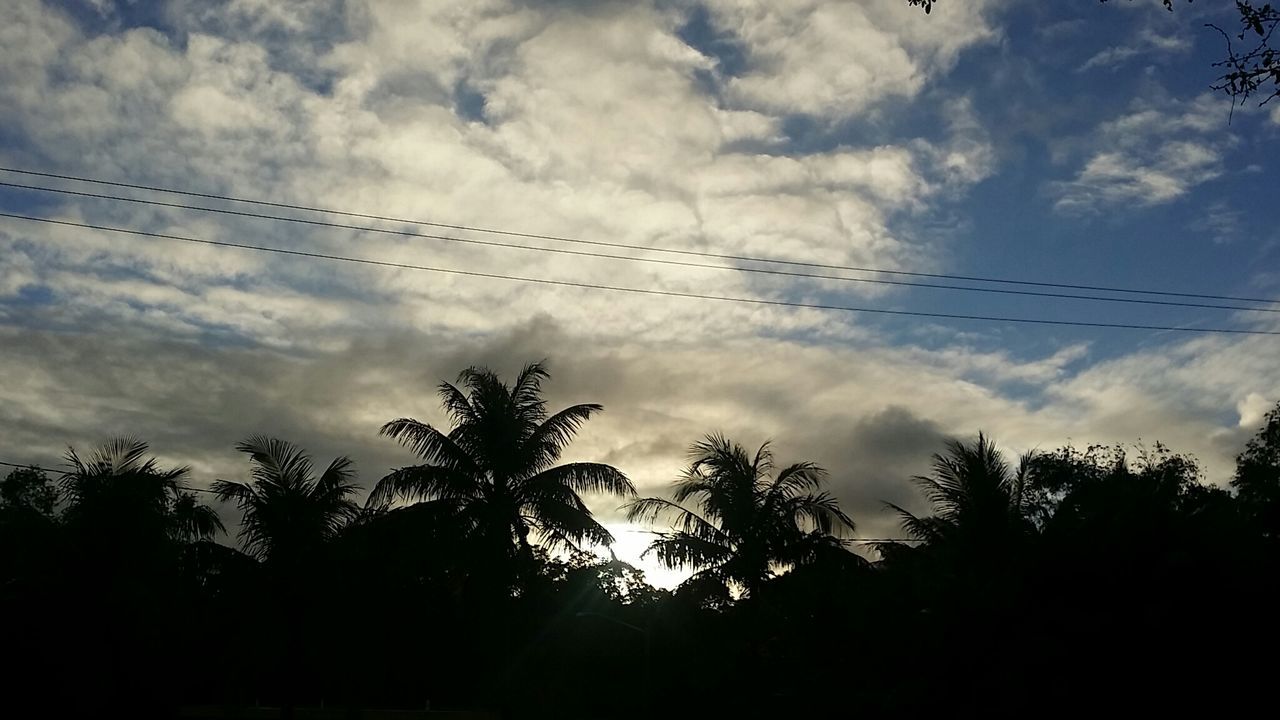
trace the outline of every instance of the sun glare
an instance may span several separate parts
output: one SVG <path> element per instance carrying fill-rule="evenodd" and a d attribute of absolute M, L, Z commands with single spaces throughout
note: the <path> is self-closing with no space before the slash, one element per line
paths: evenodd
<path fill-rule="evenodd" d="M 690 574 L 688 570 L 664 568 L 652 555 L 642 557 L 643 553 L 655 536 L 654 530 L 626 523 L 605 525 L 614 536 L 615 542 L 612 548 L 618 559 L 632 565 L 643 572 L 648 583 L 658 588 L 673 589 L 686 579 Z M 602 548 L 599 552 L 608 558 L 608 551 Z"/>

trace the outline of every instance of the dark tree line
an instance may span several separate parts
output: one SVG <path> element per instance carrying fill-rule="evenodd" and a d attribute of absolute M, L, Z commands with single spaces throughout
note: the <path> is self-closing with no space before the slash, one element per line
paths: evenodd
<path fill-rule="evenodd" d="M 16 713 L 29 702 L 43 716 L 165 717 L 191 707 L 277 707 L 285 717 L 322 705 L 356 718 L 360 708 L 456 709 L 526 717 L 688 717 L 925 714 L 1045 715 L 1122 712 L 1235 713 L 1271 705 L 1280 531 L 1280 405 L 1242 452 L 1230 491 L 1205 484 L 1196 461 L 1160 446 L 1131 455 L 1117 446 L 1032 453 L 1011 463 L 989 438 L 949 442 L 917 485 L 932 507 L 926 516 L 899 511 L 905 540 L 853 553 L 853 521 L 823 488 L 827 471 L 808 462 L 777 466 L 767 443 L 753 452 L 715 433 L 692 445 L 687 468 L 663 498 L 637 498 L 628 477 L 608 464 L 559 462 L 560 454 L 599 405 L 575 405 L 552 414 L 541 397 L 546 368 L 533 363 L 509 386 L 488 370 L 473 368 L 439 389 L 452 426 L 447 431 L 409 418 L 388 422 L 381 431 L 418 458 L 382 478 L 362 505 L 351 461 L 341 456 L 320 470 L 307 453 L 283 440 L 252 436 L 236 448 L 249 459 L 245 480 L 216 482 L 214 499 L 240 510 L 234 543 L 216 513 L 184 485 L 187 468 L 161 468 L 141 441 L 115 440 L 84 458 L 70 450 L 61 478 L 33 468 L 12 471 L 0 484 L 0 640 L 6 660 L 0 701 Z M 583 495 L 616 497 L 632 521 L 652 523 L 657 531 L 650 551 L 661 563 L 693 572 L 674 592 L 652 588 L 636 568 L 588 551 L 613 539 L 583 502 Z"/>

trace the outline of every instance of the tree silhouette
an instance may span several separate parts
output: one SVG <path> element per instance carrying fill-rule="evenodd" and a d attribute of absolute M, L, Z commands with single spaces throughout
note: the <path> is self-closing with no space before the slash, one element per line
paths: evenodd
<path fill-rule="evenodd" d="M 33 513 L 46 518 L 52 518 L 59 499 L 58 491 L 45 472 L 37 468 L 19 468 L 12 470 L 0 484 L 0 506 L 12 512 L 16 511 Z"/>
<path fill-rule="evenodd" d="M 714 433 L 690 448 L 691 463 L 673 486 L 671 498 L 644 498 L 625 506 L 629 521 L 653 522 L 664 516 L 671 518 L 673 530 L 661 534 L 646 550 L 669 568 L 693 568 L 692 584 L 734 584 L 750 597 L 778 571 L 803 563 L 834 550 L 844 551 L 838 535 L 854 530 L 854 524 L 827 492 L 816 492 L 826 478 L 825 470 L 810 462 L 795 463 L 780 470 L 775 477 L 769 478 L 775 464 L 767 441 L 751 457 L 742 446 Z M 690 500 L 696 502 L 698 513 L 681 505 Z"/>
<path fill-rule="evenodd" d="M 552 416 L 540 398 L 545 369 L 534 363 L 509 388 L 487 370 L 472 368 L 441 391 L 454 426 L 446 435 L 411 419 L 389 423 L 383 432 L 419 453 L 423 463 L 388 474 L 363 508 L 356 507 L 354 473 L 347 457 L 316 468 L 307 453 L 284 441 L 258 436 L 237 445 L 251 463 L 246 482 L 218 481 L 216 493 L 242 510 L 238 549 L 211 541 L 222 525 L 183 485 L 186 469 L 162 467 L 138 440 L 116 440 L 82 457 L 73 450 L 56 488 L 39 469 L 14 470 L 0 484 L 0 643 L 21 662 L 6 673 L 9 706 L 29 699 L 47 715 L 174 717 L 182 706 L 271 706 L 323 705 L 334 717 L 375 706 L 499 712 L 508 717 L 648 718 L 660 699 L 675 717 L 889 714 L 1012 715 L 1118 707 L 1241 714 L 1267 700 L 1271 667 L 1245 659 L 1280 642 L 1271 618 L 1280 594 L 1274 514 L 1280 479 L 1280 405 L 1239 455 L 1233 492 L 1208 484 L 1197 460 L 1163 447 L 1095 446 L 1034 453 L 1011 465 L 988 437 L 949 442 L 917 484 L 931 505 L 928 514 L 897 509 L 914 541 L 881 546 L 882 558 L 871 564 L 846 547 L 852 522 L 823 489 L 824 471 L 810 462 L 776 468 L 767 442 L 753 453 L 718 434 L 699 441 L 669 495 L 625 504 L 632 521 L 671 521 L 647 551 L 664 564 L 696 571 L 676 592 L 654 589 L 636 567 L 586 551 L 555 552 L 549 546 L 607 539 L 578 493 L 631 487 L 619 470 L 595 464 L 557 465 L 560 452 L 598 405 L 575 406 Z M 1226 683 L 1186 675 L 1186 658 L 1235 658 Z M 876 659 L 849 671 L 851 651 Z"/>
<path fill-rule="evenodd" d="M 326 677 L 331 668 L 313 663 L 314 652 L 306 652 L 331 628 L 333 608 L 326 603 L 320 585 L 333 542 L 359 510 L 350 497 L 357 491 L 351 460 L 343 455 L 333 460 L 320 477 L 315 477 L 311 456 L 289 442 L 256 434 L 235 447 L 251 457 L 250 484 L 218 479 L 212 488 L 222 501 L 234 501 L 243 514 L 238 537 L 247 553 L 262 561 L 268 580 L 268 595 L 264 610 L 270 622 L 263 630 L 274 636 L 282 651 L 275 669 L 275 690 L 283 699 L 285 717 L 292 717 L 306 677 L 314 681 Z"/>
<path fill-rule="evenodd" d="M 509 565 L 513 561 L 530 559 L 530 534 L 548 546 L 577 547 L 584 543 L 611 544 L 614 538 L 592 515 L 579 493 L 603 493 L 633 497 L 635 488 L 622 472 L 607 464 L 584 462 L 555 465 L 562 452 L 585 421 L 603 408 L 598 404 L 578 404 L 549 415 L 540 384 L 550 376 L 543 362 L 526 365 L 510 388 L 487 368 L 469 367 L 459 375 L 458 382 L 465 390 L 445 381 L 438 391 L 454 427 L 447 433 L 412 418 L 395 419 L 382 427 L 381 433 L 400 442 L 424 460 L 423 464 L 400 468 L 379 481 L 370 500 L 387 504 L 396 498 L 443 503 L 455 510 L 457 518 L 488 550 Z"/>
<path fill-rule="evenodd" d="M 72 448 L 65 454 L 68 467 L 60 482 L 62 494 L 68 504 L 64 519 L 69 525 L 87 533 L 106 538 L 128 537 L 145 542 L 157 534 L 182 542 L 208 539 L 225 530 L 220 520 L 212 509 L 195 501 L 194 496 L 184 491 L 182 482 L 190 470 L 184 466 L 162 471 L 154 457 L 147 457 L 149 446 L 134 438 L 116 438 L 96 449 L 85 460 Z"/>
<path fill-rule="evenodd" d="M 182 486 L 189 469 L 184 466 L 165 469 L 149 453 L 148 444 L 133 438 L 116 438 L 83 457 L 73 448 L 68 450 L 60 487 L 66 506 L 62 514 L 62 561 L 70 568 L 57 588 L 66 598 L 93 598 L 93 602 L 63 609 L 70 612 L 68 629 L 81 653 L 79 661 L 101 669 L 101 673 L 82 677 L 83 686 L 76 690 L 81 712 L 93 715 L 129 712 L 143 717 L 150 712 L 165 716 L 174 679 L 174 667 L 165 658 L 177 616 L 182 555 L 191 540 L 206 540 L 224 528 L 213 510 L 198 503 Z"/>
<path fill-rule="evenodd" d="M 344 456 L 337 457 L 317 479 L 314 475 L 311 457 L 287 441 L 255 435 L 237 445 L 236 449 L 250 455 L 252 483 L 218 480 L 211 487 L 222 501 L 234 501 L 243 514 L 239 537 L 247 553 L 269 564 L 289 565 L 301 562 L 312 552 L 335 538 L 343 527 L 358 513 L 358 507 L 351 499 L 357 490 L 351 460 Z"/>
<path fill-rule="evenodd" d="M 980 432 L 976 442 L 969 444 L 956 440 L 948 441 L 946 453 L 934 455 L 932 475 L 912 478 L 932 505 L 933 515 L 921 518 L 895 504 L 886 503 L 901 516 L 903 529 L 914 539 L 930 544 L 958 542 L 975 549 L 988 548 L 1035 531 L 1031 518 L 1033 506 L 1027 479 L 1034 456 L 1024 455 L 1016 471 L 1012 471 L 993 442 Z"/>
<path fill-rule="evenodd" d="M 1280 539 L 1280 403 L 1265 415 L 1263 426 L 1238 457 L 1236 473 L 1231 483 L 1236 492 L 1246 514 L 1262 533 L 1270 539 Z"/>

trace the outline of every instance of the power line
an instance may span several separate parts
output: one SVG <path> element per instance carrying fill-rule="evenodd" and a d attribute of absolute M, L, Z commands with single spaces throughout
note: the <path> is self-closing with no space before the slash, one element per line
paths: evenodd
<path fill-rule="evenodd" d="M 794 308 L 944 319 L 1064 326 L 1200 333 L 1205 334 L 1280 335 L 1280 331 L 1201 327 L 1185 327 L 1025 318 L 899 310 L 807 303 L 779 300 L 710 295 L 646 288 L 639 288 L 530 277 L 419 265 L 337 255 L 196 238 L 10 213 L 0 213 L 0 217 L 5 217 L 35 222 L 111 232 L 198 244 L 383 267 L 556 286 L 658 296 Z"/>
<path fill-rule="evenodd" d="M 686 261 L 629 256 L 578 250 L 523 245 L 498 241 L 474 239 L 324 221 L 152 200 L 0 181 L 0 186 L 98 199 L 189 210 L 323 227 L 511 249 L 665 265 L 811 279 L 1010 295 L 1208 309 L 1280 313 L 1280 308 L 1266 308 L 1161 300 L 1112 297 L 998 288 L 975 287 L 895 280 L 876 279 L 748 267 L 735 267 Z"/>
<path fill-rule="evenodd" d="M 924 540 L 913 538 L 842 538 L 848 542 L 861 543 L 905 542 L 925 542 Z M 632 528 L 627 528 L 619 531 L 641 534 L 658 535 L 668 534 L 663 531 Z"/>
<path fill-rule="evenodd" d="M 0 466 L 6 466 L 21 469 L 32 469 L 48 473 L 62 475 L 67 472 L 64 470 L 57 470 L 33 464 L 20 464 L 4 461 L 0 461 Z M 212 494 L 217 494 L 214 490 L 182 486 L 179 490 L 194 492 Z"/>
<path fill-rule="evenodd" d="M 1279 305 L 1280 299 L 1246 297 L 1088 285 L 885 269 L 751 256 L 586 239 L 557 235 L 523 232 L 484 227 L 404 218 L 287 203 L 275 202 L 147 185 L 20 169 L 0 166 L 0 171 L 64 180 L 254 205 L 366 219 L 522 238 L 726 260 L 775 264 L 822 269 L 885 274 L 890 275 L 1040 287 L 1241 302 L 1252 302 Z M 188 208 L 219 212 L 209 208 Z"/>

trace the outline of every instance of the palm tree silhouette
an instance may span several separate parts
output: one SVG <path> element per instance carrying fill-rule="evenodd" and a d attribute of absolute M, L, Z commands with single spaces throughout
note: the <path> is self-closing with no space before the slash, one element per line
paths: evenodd
<path fill-rule="evenodd" d="M 918 517 L 898 505 L 885 503 L 901 515 L 903 529 L 912 537 L 927 544 L 954 542 L 988 548 L 1033 531 L 1034 525 L 1029 518 L 1033 509 L 1029 480 L 1034 457 L 1030 452 L 1023 456 L 1016 471 L 1012 471 L 993 441 L 980 433 L 973 445 L 956 440 L 948 441 L 946 453 L 934 454 L 932 475 L 913 478 L 932 505 L 933 515 Z"/>
<path fill-rule="evenodd" d="M 629 521 L 653 522 L 663 515 L 672 518 L 673 530 L 661 534 L 644 553 L 654 553 L 662 564 L 670 568 L 689 567 L 696 571 L 688 582 L 697 583 L 708 581 L 735 585 L 748 595 L 754 594 L 777 571 L 811 560 L 831 550 L 843 550 L 843 543 L 837 536 L 854 530 L 854 523 L 840 508 L 829 492 L 816 492 L 826 478 L 826 471 L 809 461 L 789 465 L 770 478 L 774 465 L 768 441 L 751 457 L 742 446 L 714 433 L 690 448 L 691 463 L 674 485 L 671 498 L 644 498 L 625 506 Z M 700 514 L 680 504 L 695 499 Z"/>
<path fill-rule="evenodd" d="M 66 454 L 68 469 L 61 478 L 60 487 L 67 502 L 66 521 L 85 530 L 94 529 L 117 536 L 123 533 L 138 537 L 153 532 L 181 542 L 207 540 L 225 530 L 214 509 L 197 502 L 192 494 L 184 491 L 182 481 L 190 470 L 184 466 L 166 470 L 160 469 L 156 459 L 147 457 L 148 444 L 133 438 L 116 438 L 98 448 L 86 459 L 82 459 L 72 447 Z"/>
<path fill-rule="evenodd" d="M 93 597 L 89 607 L 77 608 L 72 626 L 80 644 L 80 660 L 99 669 L 81 688 L 89 715 L 119 715 L 125 707 L 145 717 L 145 707 L 161 707 L 173 679 L 166 657 L 167 642 L 171 639 L 164 629 L 178 623 L 178 579 L 185 551 L 223 529 L 215 511 L 196 502 L 183 488 L 187 467 L 162 469 L 143 441 L 118 437 L 82 457 L 72 448 L 66 453 L 67 468 L 59 483 L 67 505 L 62 517 L 68 552 L 61 560 L 69 566 L 61 592 L 67 597 Z"/>
<path fill-rule="evenodd" d="M 283 716 L 292 718 L 304 677 L 314 676 L 317 670 L 306 668 L 304 646 L 318 636 L 305 630 L 316 625 L 318 614 L 328 612 L 317 584 L 333 541 L 358 512 L 358 507 L 350 498 L 357 491 L 351 459 L 338 456 L 317 479 L 314 474 L 311 456 L 289 442 L 256 434 L 237 445 L 236 449 L 250 455 L 252 483 L 217 480 L 212 487 L 222 501 L 235 501 L 243 514 L 239 538 L 246 553 L 262 561 L 268 573 L 271 604 L 266 607 L 282 648 L 279 680 L 276 685 L 284 699 Z"/>
<path fill-rule="evenodd" d="M 439 385 L 439 393 L 454 427 L 447 433 L 412 418 L 395 419 L 381 427 L 381 434 L 393 438 L 422 458 L 425 463 L 396 470 L 378 482 L 370 502 L 385 505 L 396 499 L 438 502 L 451 508 L 462 525 L 493 552 L 509 561 L 531 557 L 530 533 L 546 545 L 576 548 L 583 543 L 612 544 L 613 536 L 594 518 L 579 493 L 604 493 L 634 497 L 634 486 L 622 472 L 608 464 L 581 462 L 555 465 L 564 449 L 585 421 L 603 408 L 597 404 L 578 404 L 549 415 L 540 384 L 550 376 L 543 361 L 526 365 L 512 386 L 505 385 L 493 371 L 475 366 L 462 371 L 457 381 L 465 390 L 446 382 Z"/>
<path fill-rule="evenodd" d="M 311 456 L 287 441 L 256 435 L 236 445 L 236 449 L 250 455 L 252 483 L 218 480 L 211 486 L 221 501 L 235 501 L 244 514 L 239 535 L 245 552 L 269 564 L 294 564 L 335 538 L 341 530 L 359 511 L 351 497 L 357 490 L 351 460 L 344 456 L 337 457 L 317 479 L 314 475 Z"/>

